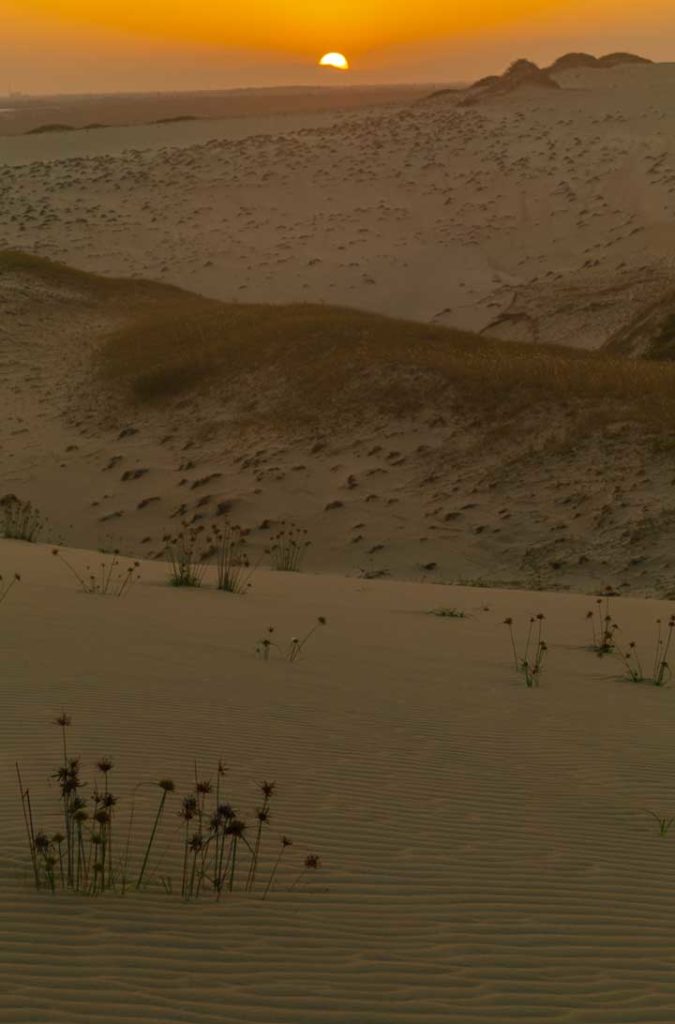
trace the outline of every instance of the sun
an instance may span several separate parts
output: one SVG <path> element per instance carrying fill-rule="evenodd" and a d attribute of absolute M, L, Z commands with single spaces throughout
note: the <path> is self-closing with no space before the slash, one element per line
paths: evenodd
<path fill-rule="evenodd" d="M 330 67 L 339 70 L 345 71 L 349 70 L 349 63 L 347 59 L 343 54 L 336 52 L 328 52 L 319 60 L 319 65 L 323 67 Z"/>

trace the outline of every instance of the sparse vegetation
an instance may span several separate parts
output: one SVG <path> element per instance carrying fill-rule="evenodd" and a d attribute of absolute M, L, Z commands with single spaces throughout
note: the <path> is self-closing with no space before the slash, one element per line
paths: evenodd
<path fill-rule="evenodd" d="M 52 553 L 67 569 L 76 580 L 84 593 L 103 596 L 122 597 L 128 592 L 132 585 L 140 579 L 139 569 L 141 563 L 135 560 L 129 564 L 123 563 L 117 552 L 107 555 L 102 555 L 101 560 L 96 568 L 88 563 L 81 572 L 69 559 L 64 556 L 60 549 L 54 548 Z"/>
<path fill-rule="evenodd" d="M 167 539 L 166 550 L 170 565 L 170 572 L 169 581 L 171 586 L 196 588 L 201 586 L 206 570 L 206 554 L 203 550 L 203 528 L 198 526 L 190 526 L 183 521 L 180 531 Z"/>
<path fill-rule="evenodd" d="M 646 813 L 652 817 L 657 822 L 659 834 L 662 837 L 666 837 L 675 819 L 675 817 L 669 817 L 660 815 L 653 811 L 647 809 Z"/>
<path fill-rule="evenodd" d="M 341 417 L 363 417 L 363 413 L 413 414 L 421 408 L 462 409 L 514 418 L 514 409 L 529 415 L 538 408 L 560 406 L 568 418 L 571 411 L 596 431 L 609 420 L 641 423 L 663 434 L 675 426 L 675 410 L 671 398 L 675 384 L 675 366 L 596 351 L 498 340 L 436 325 L 407 322 L 345 308 L 307 305 L 272 306 L 239 304 L 229 305 L 181 293 L 114 334 L 101 352 L 98 369 L 104 380 L 120 387 L 133 400 L 156 401 L 217 386 L 226 399 L 232 399 L 234 416 L 244 380 L 250 397 L 252 380 L 260 380 L 266 415 L 286 424 L 328 419 L 339 409 Z M 254 406 L 249 401 L 240 418 L 250 420 Z"/>
<path fill-rule="evenodd" d="M 2 527 L 2 533 L 5 538 L 33 542 L 37 540 L 43 525 L 42 517 L 39 512 L 31 502 L 22 500 L 13 494 L 6 494 L 0 501 L 0 512 Z"/>
<path fill-rule="evenodd" d="M 625 666 L 629 678 L 636 683 L 646 682 L 658 687 L 667 685 L 672 675 L 668 660 L 675 623 L 675 616 L 671 616 L 665 628 L 660 618 L 656 622 L 656 636 L 653 655 L 647 663 L 652 668 L 646 672 L 635 640 L 623 647 L 615 641 L 615 650 Z"/>
<path fill-rule="evenodd" d="M 303 529 L 292 523 L 283 523 L 264 553 L 271 557 L 273 568 L 278 571 L 291 572 L 300 572 L 307 550 L 311 544 L 307 530 Z"/>
<path fill-rule="evenodd" d="M 439 607 L 432 610 L 428 613 L 436 617 L 458 619 L 463 619 L 467 617 L 465 612 L 459 609 L 452 607 Z"/>
<path fill-rule="evenodd" d="M 269 660 L 274 653 L 292 663 L 298 660 L 308 642 L 317 630 L 327 624 L 325 616 L 319 616 L 314 624 L 303 637 L 292 637 L 288 643 L 279 643 L 274 638 L 275 630 L 273 626 L 268 627 L 265 636 L 259 640 L 256 649 L 256 654 L 265 661 Z"/>
<path fill-rule="evenodd" d="M 530 617 L 524 648 L 522 654 L 518 652 L 513 625 L 513 619 L 509 617 L 505 619 L 504 623 L 508 628 L 515 668 L 522 676 L 527 688 L 538 687 L 545 654 L 548 648 L 544 638 L 544 623 L 545 617 L 541 612 L 534 616 Z"/>
<path fill-rule="evenodd" d="M 591 627 L 591 649 L 600 656 L 612 653 L 615 649 L 616 644 L 615 637 L 618 627 L 611 614 L 610 600 L 614 593 L 611 587 L 606 587 L 603 596 L 596 599 L 595 608 L 587 613 L 586 617 Z"/>
<path fill-rule="evenodd" d="M 184 900 L 194 900 L 209 893 L 219 901 L 224 893 L 238 891 L 267 898 L 272 894 L 284 853 L 293 844 L 285 834 L 281 838 L 281 850 L 269 863 L 263 857 L 264 839 L 271 822 L 271 802 L 277 785 L 264 780 L 257 788 L 263 799 L 255 811 L 255 836 L 249 843 L 246 822 L 239 817 L 232 805 L 223 799 L 222 785 L 226 770 L 221 761 L 217 765 L 216 784 L 199 777 L 196 764 L 193 788 L 182 800 L 177 817 L 182 823 L 171 844 L 167 836 L 168 805 L 174 798 L 177 786 L 167 777 L 155 783 L 139 781 L 134 788 L 135 795 L 142 786 L 156 787 L 160 793 L 142 849 L 139 864 L 134 868 L 134 828 L 137 824 L 135 796 L 131 799 L 125 844 L 113 843 L 113 827 L 116 833 L 120 817 L 120 803 L 109 787 L 109 777 L 114 767 L 110 758 L 100 758 L 95 767 L 96 780 L 90 788 L 83 776 L 81 760 L 71 755 L 68 740 L 71 718 L 63 711 L 55 721 L 61 733 L 61 759 L 54 776 L 58 783 L 63 829 L 49 832 L 36 829 L 32 796 L 17 762 L 16 771 L 27 846 L 35 888 L 52 893 L 65 892 L 94 896 L 107 892 L 122 894 L 129 890 L 160 889 L 169 894 L 179 889 Z M 308 872 L 319 868 L 319 857 L 310 853 L 289 889 L 295 889 Z M 174 873 L 165 867 L 169 849 L 178 853 Z M 162 854 L 154 853 L 162 831 Z"/>
<path fill-rule="evenodd" d="M 213 547 L 215 548 L 215 560 L 217 576 L 217 589 L 231 593 L 238 594 L 245 593 L 251 585 L 251 578 L 254 570 L 251 566 L 246 549 L 246 539 L 244 531 L 240 527 L 226 522 L 223 526 L 215 525 L 212 530 Z"/>

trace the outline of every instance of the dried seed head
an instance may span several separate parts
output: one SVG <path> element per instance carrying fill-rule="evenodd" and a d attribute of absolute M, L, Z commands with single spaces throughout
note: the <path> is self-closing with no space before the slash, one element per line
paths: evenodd
<path fill-rule="evenodd" d="M 183 798 L 182 805 L 179 815 L 185 820 L 188 821 L 194 817 L 197 811 L 197 802 L 195 796 L 188 796 Z"/>
<path fill-rule="evenodd" d="M 111 759 L 103 758 L 97 762 L 97 767 L 100 772 L 106 774 L 112 769 L 113 765 Z"/>
<path fill-rule="evenodd" d="M 34 838 L 34 847 L 37 852 L 42 853 L 46 853 L 50 846 L 49 840 L 46 834 L 38 831 Z"/>
<path fill-rule="evenodd" d="M 305 859 L 304 864 L 304 868 L 311 870 L 315 870 L 319 868 L 320 864 L 320 858 L 316 855 L 308 855 Z"/>
<path fill-rule="evenodd" d="M 168 779 L 163 779 L 158 782 L 158 786 L 166 793 L 170 793 L 175 791 L 175 785 L 173 781 Z"/>

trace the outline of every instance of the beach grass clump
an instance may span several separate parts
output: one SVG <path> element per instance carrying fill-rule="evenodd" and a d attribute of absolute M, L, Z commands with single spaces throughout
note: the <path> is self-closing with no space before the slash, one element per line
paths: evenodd
<path fill-rule="evenodd" d="M 0 501 L 0 526 L 3 537 L 32 543 L 37 540 L 43 526 L 42 516 L 35 506 L 29 501 L 20 500 L 15 494 L 7 494 Z"/>
<path fill-rule="evenodd" d="M 548 649 L 544 636 L 544 625 L 545 617 L 542 612 L 530 618 L 524 646 L 521 653 L 518 648 L 515 637 L 513 619 L 508 616 L 504 621 L 509 633 L 515 669 L 522 676 L 526 686 L 530 688 L 538 687 L 545 655 Z"/>
<path fill-rule="evenodd" d="M 248 557 L 246 535 L 245 531 L 239 526 L 226 522 L 223 526 L 215 525 L 212 529 L 211 538 L 217 578 L 217 589 L 234 594 L 244 594 L 250 587 L 254 569 Z"/>
<path fill-rule="evenodd" d="M 183 521 L 180 531 L 167 539 L 166 550 L 170 567 L 169 584 L 174 587 L 182 587 L 195 588 L 201 587 L 206 570 L 206 555 L 202 536 L 203 528 L 199 526 L 192 526 Z"/>
<path fill-rule="evenodd" d="M 668 659 L 675 626 L 675 615 L 672 615 L 665 626 L 661 619 L 656 620 L 656 633 L 653 651 L 650 657 L 643 659 L 640 655 L 638 647 L 634 640 L 623 646 L 616 641 L 614 646 L 615 652 L 623 663 L 629 679 L 636 683 L 647 683 L 661 688 L 669 684 L 672 674 Z"/>
<path fill-rule="evenodd" d="M 428 613 L 436 617 L 456 619 L 463 619 L 467 617 L 465 612 L 454 607 L 439 607 L 432 610 Z"/>
<path fill-rule="evenodd" d="M 140 578 L 140 562 L 136 560 L 129 563 L 120 559 L 118 551 L 108 555 L 102 555 L 101 560 L 97 566 L 87 564 L 81 572 L 69 559 L 64 556 L 60 549 L 56 548 L 52 550 L 53 557 L 57 557 L 78 583 L 82 592 L 93 595 L 123 597 Z"/>
<path fill-rule="evenodd" d="M 293 523 L 281 522 L 281 527 L 264 552 L 272 559 L 272 566 L 276 571 L 291 572 L 300 572 L 308 549 L 312 545 L 308 537 L 308 531 L 299 527 Z"/>
<path fill-rule="evenodd" d="M 21 580 L 20 574 L 15 573 L 10 577 L 6 578 L 0 575 L 0 604 L 6 599 L 10 592 Z"/>
<path fill-rule="evenodd" d="M 176 814 L 171 809 L 177 787 L 171 778 L 136 781 L 130 803 L 125 843 L 118 842 L 121 829 L 119 801 L 108 786 L 114 763 L 106 756 L 96 761 L 93 785 L 85 779 L 81 758 L 72 755 L 69 740 L 72 719 L 64 711 L 54 720 L 60 731 L 60 758 L 53 776 L 58 782 L 58 810 L 49 817 L 62 820 L 57 830 L 36 829 L 33 802 L 18 762 L 16 770 L 27 846 L 35 889 L 51 893 L 68 892 L 90 896 L 156 890 L 178 894 L 187 902 L 208 895 L 220 902 L 223 895 L 237 892 L 267 899 L 274 893 L 291 840 L 282 833 L 278 852 L 267 854 L 272 823 L 271 806 L 277 783 L 266 780 L 257 784 L 258 796 L 251 829 L 223 792 L 226 769 L 219 760 L 214 781 L 200 776 L 196 764 L 191 788 L 182 798 Z M 136 819 L 136 795 L 143 786 L 160 792 L 148 823 Z M 297 888 L 308 872 L 320 866 L 317 855 L 310 855 L 289 889 Z"/>
<path fill-rule="evenodd" d="M 302 637 L 294 636 L 287 642 L 279 642 L 274 639 L 275 627 L 271 626 L 267 628 L 266 633 L 258 642 L 256 646 L 256 653 L 263 661 L 269 661 L 274 654 L 293 664 L 299 659 L 311 637 L 322 627 L 326 625 L 327 619 L 323 616 L 318 616 L 316 621 Z"/>

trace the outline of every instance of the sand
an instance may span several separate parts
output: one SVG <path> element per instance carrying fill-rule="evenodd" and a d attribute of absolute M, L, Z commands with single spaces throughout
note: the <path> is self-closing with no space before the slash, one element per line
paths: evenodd
<path fill-rule="evenodd" d="M 248 1022 L 500 1022 L 643 1024 L 671 1020 L 675 1011 L 672 953 L 673 925 L 672 836 L 662 838 L 647 811 L 672 815 L 671 765 L 675 691 L 627 683 L 616 659 L 599 659 L 586 649 L 588 598 L 259 572 L 247 596 L 171 589 L 163 566 L 143 564 L 140 581 L 123 600 L 83 595 L 47 547 L 0 541 L 0 565 L 23 575 L 0 611 L 4 647 L 1 798 L 4 846 L 1 866 L 2 1022 Z M 43 816 L 61 738 L 52 721 L 64 706 L 74 715 L 70 742 L 88 765 L 104 753 L 114 760 L 115 791 L 127 805 L 132 782 L 172 776 L 181 792 L 190 785 L 194 756 L 207 776 L 222 755 L 230 767 L 227 784 L 243 803 L 258 778 L 275 778 L 279 791 L 270 835 L 285 831 L 296 840 L 295 862 L 307 851 L 321 855 L 322 868 L 299 893 L 286 891 L 292 872 L 269 902 L 241 895 L 189 905 L 158 891 L 97 899 L 42 896 L 32 892 L 12 771 L 17 757 Z M 512 614 L 521 635 L 528 615 L 545 613 L 550 654 L 539 689 L 525 689 L 512 667 L 504 617 Z M 296 664 L 256 659 L 255 642 L 270 623 L 282 637 L 305 629 L 319 613 L 329 620 Z M 651 641 L 655 617 L 672 612 L 672 604 L 621 599 L 612 612 L 641 646 Z M 443 605 L 462 609 L 465 619 L 439 619 L 428 612 Z M 149 829 L 155 803 L 151 792 L 137 812 Z M 181 826 L 170 816 L 161 836 L 167 842 Z M 82 569 L 92 555 L 74 550 L 68 557 Z"/>
<path fill-rule="evenodd" d="M 0 1023 L 5 1024 L 508 1024 L 654 1024 L 675 1020 L 673 833 L 661 836 L 655 817 L 674 816 L 671 777 L 675 689 L 630 682 L 618 657 L 593 654 L 587 612 L 608 584 L 623 644 L 634 640 L 648 665 L 657 622 L 673 612 L 673 464 L 671 439 L 608 419 L 600 430 L 559 406 L 492 422 L 484 411 L 420 408 L 405 417 L 378 415 L 299 428 L 264 417 L 238 430 L 229 404 L 215 395 L 131 405 L 93 372 L 109 334 L 129 322 L 141 275 L 226 300 L 334 302 L 530 340 L 602 347 L 672 285 L 674 64 L 564 73 L 561 89 L 461 108 L 454 97 L 344 111 L 295 110 L 149 128 L 127 128 L 0 140 L 0 245 L 10 245 L 132 281 L 109 292 L 98 282 L 24 266 L 0 271 L 0 492 L 34 502 L 46 519 L 36 545 L 0 539 L 0 575 L 22 577 L 0 606 L 3 703 L 0 727 Z M 56 828 L 54 771 L 61 757 L 56 715 L 72 715 L 71 747 L 89 768 L 108 755 L 124 821 L 137 784 L 173 777 L 179 791 L 161 826 L 146 891 L 92 898 L 33 891 L 15 775 L 18 759 L 40 827 Z M 196 770 L 213 778 L 219 757 L 227 763 L 228 797 L 251 818 L 262 778 L 278 782 L 262 868 L 266 875 L 281 833 L 295 841 L 270 899 L 241 893 L 185 904 L 176 893 L 181 824 L 174 813 Z M 207 526 L 228 516 L 246 529 L 255 573 L 245 596 L 217 592 L 211 568 L 201 589 L 175 589 L 167 585 L 166 538 L 183 519 Z M 139 559 L 139 579 L 122 599 L 85 594 L 53 549 L 56 545 L 81 574 L 115 548 Z M 513 664 L 505 617 L 513 617 L 521 643 L 530 617 L 542 613 L 549 647 L 539 687 L 527 688 Z M 296 521 L 312 538 L 301 574 L 273 572 L 265 549 L 283 519 Z M 257 657 L 256 648 L 270 626 L 283 644 L 304 633 L 325 616 L 297 662 Z M 149 785 L 135 794 L 140 835 L 151 829 L 158 791 Z M 322 867 L 291 889 L 306 854 L 319 855 Z M 134 840 L 131 863 L 139 866 L 143 841 Z"/>
<path fill-rule="evenodd" d="M 220 298 L 245 301 L 324 301 L 515 337 L 590 347 L 604 345 L 642 305 L 657 299 L 673 279 L 672 221 L 675 210 L 675 169 L 669 143 L 675 117 L 675 65 L 661 64 L 562 73 L 560 90 L 525 90 L 494 101 L 463 109 L 454 96 L 357 111 L 295 130 L 280 115 L 276 135 L 252 120 L 249 134 L 241 135 L 244 122 L 214 122 L 210 140 L 194 144 L 195 122 L 150 129 L 147 143 L 132 141 L 128 129 L 111 129 L 104 153 L 98 132 L 85 133 L 73 143 L 62 138 L 0 139 L 0 162 L 28 159 L 31 145 L 39 159 L 4 169 L 0 177 L 0 238 L 2 242 L 104 273 L 150 276 Z M 63 159 L 73 144 L 80 155 Z"/>

